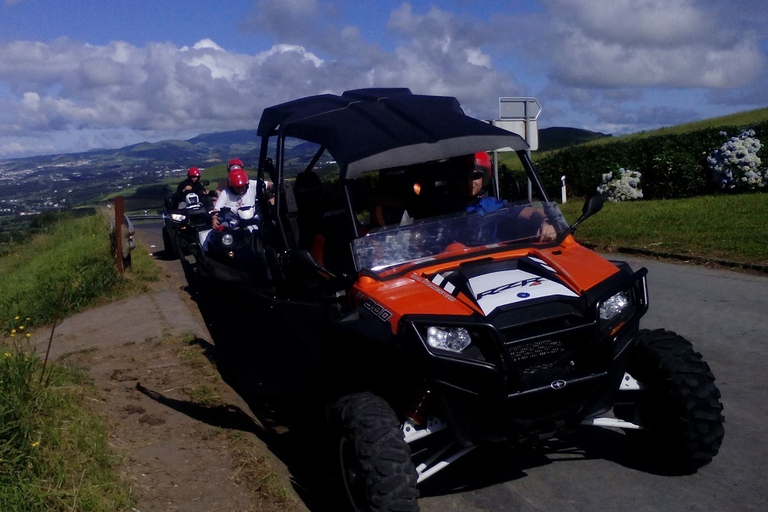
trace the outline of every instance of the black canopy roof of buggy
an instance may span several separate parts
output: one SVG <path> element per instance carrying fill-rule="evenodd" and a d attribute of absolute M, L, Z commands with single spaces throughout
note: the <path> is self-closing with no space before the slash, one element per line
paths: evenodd
<path fill-rule="evenodd" d="M 517 151 L 527 149 L 528 145 L 520 136 L 464 114 L 456 98 L 438 96 L 416 95 L 406 88 L 373 88 L 347 91 L 340 96 L 327 94 L 303 98 L 264 109 L 258 128 L 258 135 L 294 137 L 324 146 L 340 165 L 342 177 L 353 179 L 366 171 L 407 165 L 507 147 Z"/>

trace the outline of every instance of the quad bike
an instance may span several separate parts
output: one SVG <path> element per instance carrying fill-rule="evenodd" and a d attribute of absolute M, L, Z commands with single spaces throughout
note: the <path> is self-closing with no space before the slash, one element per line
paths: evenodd
<path fill-rule="evenodd" d="M 199 232 L 195 240 L 187 246 L 195 262 L 195 271 L 199 278 L 244 284 L 251 284 L 263 281 L 268 278 L 259 232 L 260 217 L 254 204 L 233 209 L 223 208 L 216 213 L 222 221 L 217 229 L 207 229 Z"/>
<path fill-rule="evenodd" d="M 645 268 L 634 270 L 622 261 L 608 261 L 579 244 L 572 235 L 579 224 L 602 208 L 601 197 L 588 199 L 580 219 L 569 225 L 545 189 L 529 158 L 524 138 L 465 115 L 455 98 L 414 95 L 408 89 L 365 89 L 299 99 L 264 110 L 258 129 L 261 142 L 259 177 L 277 183 L 274 204 L 260 199 L 262 252 L 270 273 L 263 283 L 238 287 L 241 309 L 230 317 L 246 317 L 254 328 L 246 332 L 220 331 L 215 315 L 208 316 L 226 380 L 245 396 L 276 396 L 319 405 L 327 422 L 328 459 L 346 509 L 416 511 L 419 485 L 479 445 L 528 445 L 567 435 L 583 425 L 625 429 L 633 442 L 646 443 L 658 462 L 691 472 L 710 462 L 718 452 L 724 435 L 721 396 L 709 367 L 686 339 L 670 331 L 640 329 L 640 320 L 649 307 Z M 444 211 L 455 193 L 446 185 L 469 154 L 497 150 L 515 151 L 526 174 L 528 185 L 516 187 L 523 197 L 508 198 L 492 211 Z M 299 177 L 336 166 L 336 179 L 301 191 Z M 383 227 L 371 221 L 379 208 L 399 209 Z M 309 148 L 306 168 L 297 168 L 291 151 Z M 486 184 L 489 195 L 499 198 L 499 175 L 495 171 Z M 231 294 L 231 283 L 221 282 L 221 292 Z"/>
<path fill-rule="evenodd" d="M 169 259 L 184 257 L 181 252 L 182 246 L 179 242 L 179 237 L 189 238 L 200 232 L 211 228 L 211 220 L 209 212 L 213 204 L 213 199 L 210 195 L 201 197 L 195 193 L 188 193 L 182 202 L 174 206 L 171 198 L 166 199 L 166 209 L 162 215 L 164 224 L 162 230 L 162 235 L 164 247 L 164 256 Z"/>

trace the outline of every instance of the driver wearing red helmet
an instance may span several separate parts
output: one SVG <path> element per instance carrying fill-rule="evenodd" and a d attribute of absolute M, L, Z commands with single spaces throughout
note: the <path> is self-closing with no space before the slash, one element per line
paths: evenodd
<path fill-rule="evenodd" d="M 201 176 L 201 170 L 197 167 L 190 167 L 187 174 L 187 178 L 178 184 L 176 191 L 173 196 L 174 208 L 180 203 L 184 201 L 187 194 L 192 193 L 198 194 L 198 196 L 209 194 L 204 185 L 200 182 Z"/>
<path fill-rule="evenodd" d="M 219 194 L 214 207 L 214 211 L 218 211 L 224 208 L 228 208 L 232 210 L 237 210 L 243 207 L 256 207 L 257 199 L 258 182 L 255 180 L 250 180 L 240 160 L 238 159 L 232 159 L 227 166 L 228 170 L 227 185 Z M 220 220 L 218 214 L 214 214 L 212 220 L 213 228 L 216 229 L 220 226 Z"/>
<path fill-rule="evenodd" d="M 460 184 L 464 187 L 464 192 L 469 199 L 468 209 L 480 204 L 485 201 L 487 203 L 495 203 L 501 205 L 502 201 L 489 195 L 485 189 L 490 180 L 491 172 L 491 161 L 489 155 L 483 151 L 474 153 L 474 166 L 464 176 L 465 181 Z"/>
<path fill-rule="evenodd" d="M 491 160 L 486 152 L 481 151 L 474 154 L 474 168 L 464 175 L 464 180 L 461 184 L 468 201 L 466 210 L 482 213 L 496 211 L 509 203 L 505 201 L 489 195 L 485 188 L 489 183 L 491 175 Z M 531 206 L 527 206 L 520 211 L 519 219 L 539 224 L 538 233 L 539 239 L 543 241 L 554 240 L 557 234 L 555 229 L 539 211 Z"/>

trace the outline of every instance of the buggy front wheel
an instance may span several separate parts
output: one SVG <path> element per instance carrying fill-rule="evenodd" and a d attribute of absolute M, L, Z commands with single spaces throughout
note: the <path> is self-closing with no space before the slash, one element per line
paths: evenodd
<path fill-rule="evenodd" d="M 626 432 L 636 441 L 641 442 L 644 453 L 653 457 L 655 462 L 684 471 L 692 471 L 709 463 L 719 451 L 724 435 L 721 395 L 709 366 L 695 350 L 689 341 L 673 332 L 661 330 L 640 330 L 635 350 L 630 359 L 627 371 L 639 384 L 640 390 L 622 391 L 614 410 L 615 415 L 621 419 L 640 425 L 643 430 Z"/>
<path fill-rule="evenodd" d="M 341 397 L 332 408 L 332 420 L 335 462 L 340 479 L 341 498 L 349 511 L 379 511 L 418 512 L 417 500 L 418 492 L 416 488 L 417 476 L 411 457 L 410 450 L 404 440 L 398 419 L 386 401 L 370 393 L 359 393 Z"/>

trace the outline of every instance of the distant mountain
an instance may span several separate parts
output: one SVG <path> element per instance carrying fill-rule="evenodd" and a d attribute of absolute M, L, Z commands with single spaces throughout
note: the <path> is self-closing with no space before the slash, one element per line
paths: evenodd
<path fill-rule="evenodd" d="M 210 166 L 223 163 L 234 157 L 242 158 L 248 166 L 255 166 L 260 145 L 255 130 L 235 130 L 231 131 L 203 134 L 187 140 L 166 140 L 152 143 L 144 142 L 115 149 L 96 149 L 85 152 L 32 157 L 9 160 L 2 163 L 2 169 L 31 168 L 55 164 L 59 170 L 66 168 L 68 163 L 79 172 L 85 171 L 91 166 L 102 168 L 107 167 L 117 170 L 150 165 L 154 167 L 165 167 Z M 555 127 L 539 130 L 539 150 L 556 149 L 610 135 L 574 128 Z"/>
<path fill-rule="evenodd" d="M 206 168 L 225 163 L 233 157 L 241 158 L 248 168 L 256 168 L 260 144 L 255 130 L 236 130 L 223 132 L 203 134 L 187 140 L 167 140 L 153 143 L 144 142 L 115 149 L 98 149 L 80 153 L 49 155 L 0 161 L 0 186 L 4 191 L 4 197 L 0 199 L 0 219 L 6 214 L 35 213 L 49 209 L 86 203 L 110 193 L 118 193 L 138 186 L 183 178 L 188 167 L 197 166 Z M 539 131 L 540 150 L 554 149 L 595 139 L 607 135 L 573 128 L 547 128 Z M 299 172 L 316 150 L 316 145 L 298 143 L 289 148 L 294 158 L 286 161 L 286 171 L 289 175 Z"/>
<path fill-rule="evenodd" d="M 232 131 L 211 133 L 207 134 L 202 134 L 186 141 L 192 144 L 221 145 L 236 144 L 247 145 L 256 143 L 257 139 L 257 134 L 256 130 L 234 130 Z"/>
<path fill-rule="evenodd" d="M 114 149 L 96 149 L 85 152 L 38 156 L 0 161 L 0 171 L 9 173 L 20 172 L 45 175 L 53 169 L 58 174 L 68 175 L 73 173 L 86 175 L 102 172 L 106 169 L 127 174 L 138 168 L 162 170 L 184 168 L 192 166 L 207 167 L 224 163 L 235 157 L 241 158 L 250 166 L 254 166 L 258 157 L 259 142 L 255 130 L 238 130 L 234 131 L 205 134 L 186 140 L 166 140 L 158 142 L 144 142 Z"/>
<path fill-rule="evenodd" d="M 539 129 L 539 151 L 544 151 L 556 149 L 587 142 L 600 138 L 607 137 L 611 137 L 611 135 L 577 128 L 559 127 Z"/>

